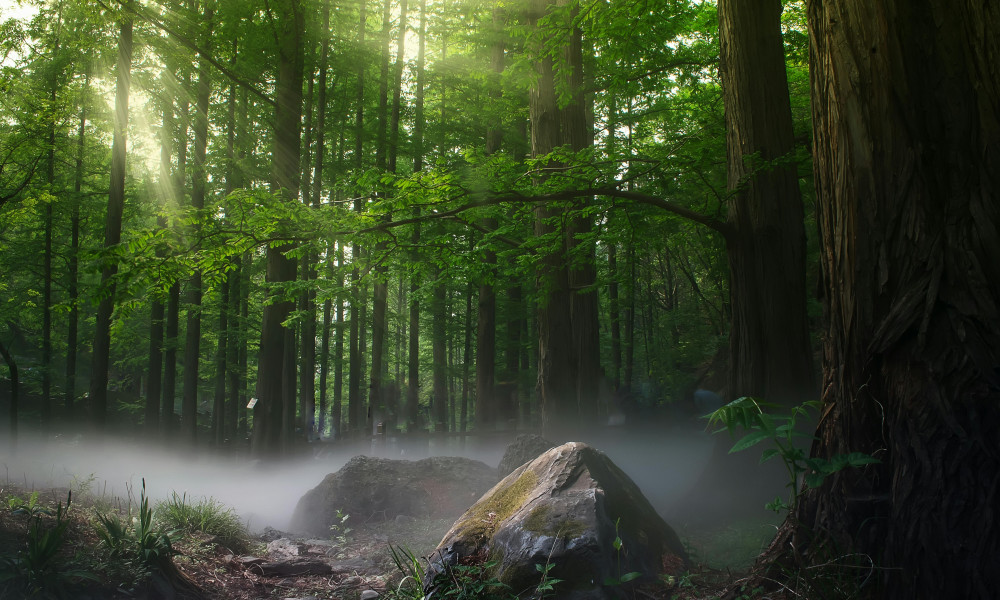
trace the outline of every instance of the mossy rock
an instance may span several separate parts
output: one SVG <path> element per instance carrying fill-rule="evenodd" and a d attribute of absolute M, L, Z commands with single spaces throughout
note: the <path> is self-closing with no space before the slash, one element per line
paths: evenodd
<path fill-rule="evenodd" d="M 561 579 L 550 598 L 576 600 L 624 597 L 630 587 L 654 580 L 660 574 L 679 574 L 688 568 L 688 560 L 679 538 L 654 510 L 634 482 L 604 454 L 584 444 L 571 442 L 550 450 L 512 472 L 488 492 L 456 521 L 434 553 L 425 583 L 428 593 L 435 587 L 435 577 L 456 564 L 495 563 L 495 576 L 524 598 L 534 593 L 541 579 L 538 565 L 551 565 L 547 577 Z M 625 585 L 613 582 L 632 572 L 642 575 Z"/>

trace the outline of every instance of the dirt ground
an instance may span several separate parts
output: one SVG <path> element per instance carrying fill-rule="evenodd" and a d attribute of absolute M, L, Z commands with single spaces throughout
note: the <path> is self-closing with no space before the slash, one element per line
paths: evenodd
<path fill-rule="evenodd" d="M 216 542 L 210 535 L 175 532 L 170 536 L 177 554 L 173 559 L 179 578 L 171 590 L 159 577 L 138 577 L 103 547 L 95 526 L 98 512 L 125 508 L 97 498 L 75 497 L 67 517 L 69 524 L 54 568 L 59 571 L 77 570 L 86 576 L 66 578 L 66 587 L 54 596 L 81 600 L 160 599 L 208 598 L 218 600 L 322 599 L 355 600 L 366 590 L 373 590 L 386 597 L 399 587 L 402 576 L 393 561 L 389 546 L 406 549 L 416 556 L 429 556 L 452 522 L 404 519 L 383 523 L 354 523 L 351 529 L 312 544 L 297 539 L 304 558 L 314 558 L 332 565 L 331 574 L 282 577 L 264 576 L 246 555 L 275 561 L 267 552 L 267 542 L 283 534 L 270 530 L 250 540 L 249 545 L 238 552 Z M 7 483 L 0 491 L 0 558 L 0 579 L 11 570 L 11 560 L 26 557 L 31 516 L 12 511 L 11 498 L 28 501 L 32 492 Z M 637 598 L 692 600 L 715 598 L 739 575 L 698 565 L 682 578 L 638 591 Z M 68 489 L 38 489 L 37 514 L 43 531 L 54 526 L 56 506 L 66 503 Z M 24 591 L 12 592 L 9 583 L 0 583 L 0 599 L 24 597 Z"/>

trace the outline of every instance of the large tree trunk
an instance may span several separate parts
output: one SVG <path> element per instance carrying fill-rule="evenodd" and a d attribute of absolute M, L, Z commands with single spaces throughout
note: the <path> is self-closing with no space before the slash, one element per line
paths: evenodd
<path fill-rule="evenodd" d="M 550 249 L 539 268 L 537 285 L 542 292 L 538 307 L 538 386 L 543 431 L 572 429 L 577 422 L 576 397 L 576 358 L 574 352 L 570 294 L 564 233 L 554 248 Z M 551 54 L 539 43 L 535 49 L 538 77 L 529 94 L 529 110 L 531 122 L 531 147 L 533 156 L 544 156 L 567 142 L 562 113 L 557 99 L 555 62 Z M 535 210 L 535 237 L 550 236 L 557 232 L 557 222 L 562 212 L 559 208 L 540 204 Z M 528 19 L 530 27 L 537 28 L 539 20 L 549 12 L 549 0 L 533 0 L 529 8 Z"/>
<path fill-rule="evenodd" d="M 256 455 L 274 455 L 289 450 L 291 424 L 288 414 L 289 404 L 294 413 L 294 394 L 288 394 L 289 386 L 294 391 L 294 337 L 283 324 L 295 306 L 292 300 L 281 300 L 264 305 L 258 371 L 258 402 L 254 409 L 254 450 Z M 276 91 L 275 132 L 272 185 L 276 193 L 280 193 L 286 202 L 296 202 L 299 194 L 300 168 L 303 64 L 304 8 L 299 0 L 287 0 L 283 10 L 278 13 L 279 59 Z M 266 258 L 266 281 L 277 284 L 294 281 L 296 276 L 296 262 L 287 256 L 290 246 L 284 245 L 277 247 L 268 247 Z"/>
<path fill-rule="evenodd" d="M 720 0 L 718 7 L 721 49 L 720 73 L 722 78 L 727 134 L 729 200 L 727 218 L 735 233 L 727 242 L 730 265 L 730 287 L 732 314 L 730 339 L 731 373 L 728 393 L 733 397 L 754 396 L 783 404 L 796 404 L 815 395 L 806 306 L 804 214 L 793 157 L 794 143 L 781 30 L 781 4 L 779 0 Z"/>
<path fill-rule="evenodd" d="M 840 542 L 842 550 L 868 553 L 879 567 L 887 599 L 994 598 L 1000 586 L 1000 533 L 995 514 L 1000 483 L 1000 455 L 996 433 L 1000 426 L 1000 231 L 1000 122 L 996 117 L 1000 99 L 1000 12 L 995 4 L 933 0 L 814 0 L 810 5 L 815 168 L 822 247 L 822 269 L 828 320 L 824 349 L 824 412 L 813 454 L 822 457 L 849 450 L 870 453 L 882 464 L 842 472 L 803 498 L 796 516 L 807 529 Z"/>
<path fill-rule="evenodd" d="M 109 196 L 106 218 L 104 248 L 109 249 L 120 243 L 125 191 L 126 159 L 126 144 L 129 92 L 131 79 L 132 45 L 132 20 L 124 16 L 120 26 L 118 46 L 117 73 L 114 128 Z M 117 265 L 109 260 L 102 269 L 101 284 L 102 292 L 97 314 L 93 352 L 92 374 L 89 391 L 92 424 L 99 430 L 105 430 L 108 408 L 108 388 L 110 361 L 110 330 L 114 306 L 115 288 L 114 278 L 117 272 Z"/>

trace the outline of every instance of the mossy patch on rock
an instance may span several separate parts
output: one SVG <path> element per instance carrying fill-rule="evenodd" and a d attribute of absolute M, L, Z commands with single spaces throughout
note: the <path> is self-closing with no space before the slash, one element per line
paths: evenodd
<path fill-rule="evenodd" d="M 530 493 L 536 486 L 538 482 L 538 474 L 527 468 L 511 485 L 494 488 L 489 496 L 483 498 L 472 507 L 460 520 L 457 524 L 464 537 L 481 540 L 491 538 L 499 523 L 511 516 L 525 503 Z"/>

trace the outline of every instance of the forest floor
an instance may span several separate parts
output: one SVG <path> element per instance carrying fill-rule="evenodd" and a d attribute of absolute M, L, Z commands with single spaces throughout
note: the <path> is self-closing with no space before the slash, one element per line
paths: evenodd
<path fill-rule="evenodd" d="M 70 511 L 63 511 L 64 530 L 58 535 L 45 535 L 56 528 L 60 503 L 64 508 L 69 490 L 64 488 L 46 489 L 34 494 L 9 482 L 0 487 L 0 598 L 47 597 L 89 600 L 210 598 L 219 600 L 322 599 L 357 600 L 364 590 L 374 590 L 384 598 L 414 598 L 392 556 L 390 546 L 421 556 L 429 556 L 452 522 L 410 519 L 370 525 L 344 523 L 343 527 L 311 550 L 322 554 L 323 561 L 334 566 L 331 574 L 282 577 L 264 576 L 242 556 L 267 557 L 267 543 L 281 534 L 272 530 L 244 539 L 243 547 L 231 548 L 216 537 L 195 531 L 171 530 L 175 569 L 172 592 L 160 577 L 151 577 L 135 557 L 129 558 L 125 552 L 113 553 L 101 539 L 99 515 L 120 514 L 126 526 L 138 527 L 139 498 L 109 500 L 76 493 Z M 737 529 L 729 528 L 689 540 L 695 565 L 685 576 L 639 590 L 637 598 L 692 600 L 716 598 L 739 577 L 741 573 L 699 564 L 699 554 L 731 552 L 745 544 L 759 544 Z M 31 533 L 32 521 L 40 525 L 34 537 Z M 746 548 L 741 560 L 747 565 Z M 45 546 L 47 542 L 57 541 L 54 547 Z"/>

